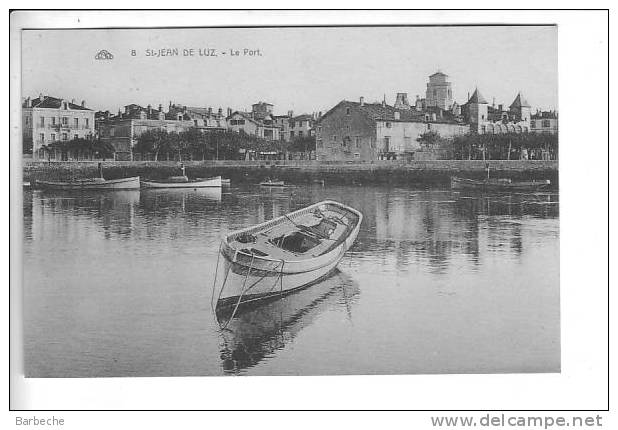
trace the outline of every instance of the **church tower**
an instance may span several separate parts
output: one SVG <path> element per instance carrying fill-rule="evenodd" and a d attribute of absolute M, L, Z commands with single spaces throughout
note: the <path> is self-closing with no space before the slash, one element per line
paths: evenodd
<path fill-rule="evenodd" d="M 426 95 L 427 107 L 438 107 L 444 110 L 449 110 L 451 107 L 453 102 L 452 93 L 451 82 L 447 81 L 448 75 L 447 75 L 439 71 L 428 77 L 429 81 L 427 85 Z"/>
<path fill-rule="evenodd" d="M 516 119 L 516 122 L 522 121 L 529 124 L 531 115 L 531 107 L 522 95 L 521 92 L 518 92 L 517 96 L 509 108 L 512 116 Z"/>

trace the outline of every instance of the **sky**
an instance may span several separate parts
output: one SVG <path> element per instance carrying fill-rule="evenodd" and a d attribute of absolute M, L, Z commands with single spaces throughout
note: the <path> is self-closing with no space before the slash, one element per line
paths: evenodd
<path fill-rule="evenodd" d="M 429 75 L 439 70 L 449 75 L 455 100 L 462 105 L 477 86 L 489 103 L 510 105 L 520 90 L 534 109 L 558 109 L 557 26 L 507 26 L 479 27 L 393 27 L 253 28 L 118 29 L 100 30 L 24 30 L 22 34 L 22 97 L 37 97 L 43 94 L 80 102 L 84 99 L 88 108 L 113 112 L 130 103 L 167 107 L 170 102 L 190 106 L 250 110 L 251 104 L 260 101 L 272 102 L 276 115 L 293 110 L 296 114 L 326 111 L 343 99 L 357 101 L 361 95 L 368 101 L 385 101 L 394 105 L 396 92 L 407 92 L 411 102 L 418 95 L 424 97 Z M 147 56 L 147 49 L 157 53 L 160 49 L 177 49 L 179 56 Z M 112 60 L 96 60 L 95 55 L 103 48 L 114 55 Z M 215 52 L 217 56 L 200 55 L 200 48 L 203 54 Z"/>

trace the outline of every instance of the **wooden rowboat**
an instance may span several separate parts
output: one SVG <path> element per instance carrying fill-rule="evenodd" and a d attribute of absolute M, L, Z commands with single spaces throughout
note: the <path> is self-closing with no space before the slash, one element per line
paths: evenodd
<path fill-rule="evenodd" d="M 510 179 L 492 179 L 478 180 L 456 177 L 451 177 L 451 188 L 456 189 L 472 189 L 490 191 L 536 191 L 548 187 L 550 184 L 550 180 L 515 181 L 511 181 Z"/>
<path fill-rule="evenodd" d="M 260 224 L 230 233 L 221 242 L 219 258 L 223 261 L 223 269 L 220 274 L 218 261 L 213 286 L 212 304 L 217 313 L 226 308 L 232 308 L 230 322 L 239 306 L 260 300 L 278 297 L 319 282 L 330 276 L 345 253 L 353 244 L 358 234 L 363 216 L 359 211 L 335 201 L 323 201 Z"/>
<path fill-rule="evenodd" d="M 116 179 L 95 178 L 69 181 L 49 181 L 35 180 L 32 185 L 36 188 L 62 190 L 123 190 L 140 189 L 140 178 L 139 177 L 135 177 Z"/>
<path fill-rule="evenodd" d="M 276 187 L 285 187 L 286 185 L 284 181 L 273 181 L 269 179 L 269 180 L 262 181 L 259 185 L 263 186 Z"/>
<path fill-rule="evenodd" d="M 222 186 L 221 176 L 218 176 L 210 178 L 189 180 L 186 176 L 182 177 L 175 177 L 160 181 L 155 181 L 153 180 L 141 182 L 143 188 L 197 188 L 220 187 Z M 177 178 L 185 178 L 183 179 L 179 179 Z"/>

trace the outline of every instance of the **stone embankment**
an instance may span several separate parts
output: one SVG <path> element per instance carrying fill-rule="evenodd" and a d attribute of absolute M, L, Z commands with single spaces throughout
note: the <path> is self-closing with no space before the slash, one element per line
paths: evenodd
<path fill-rule="evenodd" d="M 351 163 L 312 161 L 260 161 L 212 160 L 210 161 L 184 161 L 188 177 L 207 177 L 219 175 L 228 178 L 237 183 L 256 183 L 266 178 L 275 178 L 294 183 L 309 183 L 323 180 L 331 184 L 356 184 L 360 185 L 383 184 L 403 185 L 410 184 L 447 184 L 451 175 L 470 178 L 483 178 L 486 174 L 486 166 L 489 165 L 491 176 L 495 178 L 528 179 L 550 179 L 556 186 L 558 182 L 558 160 L 452 160 L 400 161 L 379 161 L 371 163 Z M 66 180 L 97 176 L 97 161 L 63 162 L 23 161 L 23 180 Z M 103 168 L 105 177 L 109 179 L 133 176 L 139 176 L 143 178 L 159 179 L 179 174 L 179 162 L 128 162 L 104 161 Z"/>

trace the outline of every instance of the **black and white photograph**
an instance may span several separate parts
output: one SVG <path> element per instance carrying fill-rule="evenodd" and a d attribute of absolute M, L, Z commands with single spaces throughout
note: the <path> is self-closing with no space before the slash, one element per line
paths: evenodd
<path fill-rule="evenodd" d="M 302 25 L 104 26 L 25 26 L 18 32 L 19 82 L 19 140 L 10 142 L 22 162 L 12 179 L 20 181 L 21 363 L 24 379 L 213 377 L 244 380 L 256 376 L 427 375 L 547 374 L 559 376 L 564 369 L 561 272 L 562 122 L 559 77 L 559 25 L 552 20 L 460 23 L 455 19 L 437 24 L 408 20 L 399 24 L 321 25 L 319 20 Z M 581 93 L 582 121 L 593 110 Z"/>

